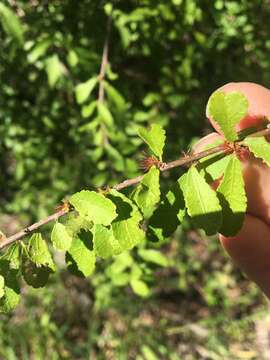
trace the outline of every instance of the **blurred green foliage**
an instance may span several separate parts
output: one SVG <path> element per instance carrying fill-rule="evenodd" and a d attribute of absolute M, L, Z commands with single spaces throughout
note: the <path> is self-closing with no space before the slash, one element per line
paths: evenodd
<path fill-rule="evenodd" d="M 204 115 L 206 100 L 217 87 L 231 81 L 254 81 L 270 87 L 269 38 L 269 26 L 270 4 L 268 0 L 239 1 L 207 0 L 149 0 L 101 1 L 85 0 L 17 1 L 0 1 L 0 84 L 0 202 L 2 214 L 12 214 L 7 228 L 8 232 L 13 221 L 30 222 L 48 214 L 61 199 L 81 189 L 113 184 L 138 174 L 137 161 L 144 146 L 136 134 L 136 126 L 158 123 L 166 128 L 169 144 L 164 155 L 165 160 L 174 159 L 190 147 L 194 140 L 210 131 Z M 38 296 L 34 290 L 29 290 L 24 303 L 18 309 L 13 321 L 5 317 L 1 326 L 1 356 L 6 359 L 23 358 L 45 358 L 48 348 L 53 349 L 50 358 L 84 358 L 91 353 L 99 359 L 128 358 L 147 359 L 204 358 L 216 359 L 237 358 L 236 351 L 231 345 L 238 342 L 241 355 L 255 341 L 251 334 L 255 323 L 248 315 L 256 312 L 256 305 L 262 299 L 256 290 L 247 286 L 245 281 L 224 258 L 215 239 L 206 240 L 202 234 L 184 223 L 172 242 L 156 250 L 146 244 L 124 257 L 119 257 L 107 264 L 105 272 L 98 270 L 91 281 L 67 279 L 65 273 L 52 277 L 51 286 Z M 100 101 L 100 70 L 104 46 L 107 38 L 109 46 L 109 59 L 104 80 L 104 101 Z M 76 318 L 82 307 L 74 304 L 77 288 L 84 296 L 81 301 L 88 304 L 82 317 Z M 178 170 L 165 175 L 162 186 L 166 187 L 180 175 Z M 198 336 L 190 327 L 194 322 L 208 331 L 206 338 Z M 140 300 L 130 292 L 130 288 L 139 295 L 150 299 Z M 115 317 L 123 318 L 120 328 L 116 328 Z M 148 315 L 151 331 L 144 328 Z M 145 337 L 138 339 L 141 328 Z M 142 321 L 134 321 L 143 313 Z M 156 309 L 166 309 L 159 314 Z M 119 343 L 119 337 L 125 340 Z"/>

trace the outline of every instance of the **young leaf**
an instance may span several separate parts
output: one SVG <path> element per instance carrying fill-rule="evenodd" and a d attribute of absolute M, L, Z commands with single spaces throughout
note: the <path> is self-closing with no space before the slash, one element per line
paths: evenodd
<path fill-rule="evenodd" d="M 264 137 L 248 137 L 243 141 L 244 145 L 248 146 L 249 150 L 253 153 L 255 157 L 260 158 L 269 166 L 270 166 L 270 145 L 266 140 Z"/>
<path fill-rule="evenodd" d="M 132 218 L 129 219 L 113 222 L 112 225 L 113 232 L 115 237 L 118 241 L 122 250 L 122 251 L 131 249 L 132 248 L 144 240 L 145 236 L 144 232 L 143 231 L 139 226 L 137 222 Z"/>
<path fill-rule="evenodd" d="M 3 27 L 7 34 L 11 35 L 12 36 L 17 40 L 20 45 L 23 45 L 24 37 L 24 33 L 22 25 L 19 19 L 18 18 L 11 9 L 2 3 L 0 3 L 0 19 Z"/>
<path fill-rule="evenodd" d="M 93 247 L 96 255 L 102 258 L 107 258 L 116 255 L 120 254 L 122 250 L 121 249 L 119 242 L 115 238 L 112 229 L 107 228 L 102 225 L 95 225 L 93 231 L 93 242 L 94 246 Z"/>
<path fill-rule="evenodd" d="M 51 240 L 55 248 L 59 250 L 64 250 L 64 251 L 68 250 L 71 245 L 72 239 L 72 238 L 69 234 L 65 226 L 62 224 L 58 222 L 54 225 L 51 235 Z"/>
<path fill-rule="evenodd" d="M 3 276 L 1 274 L 0 276 L 0 298 L 2 298 L 4 296 L 5 292 L 4 287 L 5 289 L 5 281 Z"/>
<path fill-rule="evenodd" d="M 224 177 L 217 190 L 218 197 L 222 206 L 223 224 L 219 232 L 226 236 L 232 236 L 236 234 L 241 228 L 244 220 L 247 204 L 247 200 L 244 186 L 244 182 L 242 172 L 242 165 L 240 161 L 234 154 L 229 157 L 229 162 L 225 170 Z"/>
<path fill-rule="evenodd" d="M 76 264 L 79 271 L 81 271 L 85 277 L 91 275 L 94 270 L 95 266 L 95 255 L 94 251 L 90 250 L 90 241 L 91 239 L 89 237 L 89 242 L 88 244 L 87 239 L 85 239 L 81 236 L 77 236 L 73 238 L 71 246 L 68 251 L 68 253 Z"/>
<path fill-rule="evenodd" d="M 142 139 L 150 148 L 154 155 L 157 156 L 161 161 L 162 159 L 163 150 L 165 143 L 166 138 L 165 134 L 165 130 L 158 124 L 152 124 L 150 130 L 144 129 L 146 128 L 140 127 L 138 129 L 138 134 Z"/>
<path fill-rule="evenodd" d="M 86 101 L 89 96 L 95 87 L 97 83 L 97 77 L 92 77 L 87 81 L 83 83 L 78 84 L 75 88 L 75 92 L 76 100 L 78 104 L 81 104 Z"/>
<path fill-rule="evenodd" d="M 108 199 L 103 195 L 99 193 L 93 191 L 83 190 L 76 193 L 70 198 L 70 202 L 79 213 L 83 217 L 88 221 L 92 221 L 96 224 L 102 224 L 106 226 L 111 224 L 114 218 L 115 219 L 117 215 L 116 210 L 116 206 L 112 202 L 112 201 Z"/>
<path fill-rule="evenodd" d="M 222 219 L 221 214 L 221 207 L 215 191 L 209 186 L 205 180 L 199 173 L 194 164 L 188 171 L 186 180 L 182 186 L 182 189 L 187 207 L 188 213 L 196 225 L 200 228 L 204 229 L 207 235 L 212 235 L 216 233 L 220 227 Z"/>
<path fill-rule="evenodd" d="M 42 237 L 43 236 L 39 233 L 34 233 L 31 237 L 28 244 L 28 250 L 29 256 L 31 261 L 38 266 L 42 266 L 48 267 L 53 271 L 55 271 L 55 265 L 53 261 L 46 242 Z"/>
<path fill-rule="evenodd" d="M 133 195 L 133 199 L 137 204 L 142 211 L 145 217 L 147 218 L 151 216 L 157 203 L 159 202 L 160 198 L 159 174 L 161 172 L 153 165 L 148 172 L 143 178 L 140 183 L 137 187 Z"/>
<path fill-rule="evenodd" d="M 247 115 L 248 109 L 248 101 L 246 97 L 241 93 L 234 91 L 226 94 L 220 91 L 215 91 L 211 96 L 208 101 L 207 106 L 207 116 L 211 118 L 218 123 L 225 137 L 229 141 L 233 141 L 237 140 L 237 135 L 235 125 Z"/>
<path fill-rule="evenodd" d="M 46 70 L 48 78 L 48 82 L 50 87 L 54 87 L 57 82 L 59 79 L 63 74 L 63 66 L 59 59 L 59 57 L 55 54 L 47 59 L 46 62 Z"/>

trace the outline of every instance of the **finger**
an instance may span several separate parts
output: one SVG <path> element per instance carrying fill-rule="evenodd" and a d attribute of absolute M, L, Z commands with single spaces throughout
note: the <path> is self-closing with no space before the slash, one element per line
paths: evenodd
<path fill-rule="evenodd" d="M 267 296 L 270 296 L 270 227 L 262 220 L 247 214 L 241 231 L 234 237 L 225 237 L 220 234 L 220 240 L 223 246 L 233 260 L 247 275 L 250 279 L 257 283 Z"/>

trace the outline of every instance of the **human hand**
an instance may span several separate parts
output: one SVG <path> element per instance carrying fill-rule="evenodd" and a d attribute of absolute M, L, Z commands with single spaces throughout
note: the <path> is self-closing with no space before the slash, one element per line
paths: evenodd
<path fill-rule="evenodd" d="M 221 243 L 236 264 L 245 272 L 247 276 L 259 286 L 268 297 L 270 297 L 270 168 L 260 160 L 251 155 L 246 160 L 241 159 L 243 166 L 243 173 L 248 202 L 247 211 L 242 229 L 236 236 L 230 237 L 219 236 Z M 256 84 L 250 83 L 229 83 L 218 90 L 226 92 L 237 91 L 243 93 L 247 98 L 249 102 L 249 107 L 248 116 L 240 122 L 237 126 L 238 131 L 247 127 L 259 125 L 262 120 L 270 116 L 270 90 Z M 212 133 L 199 141 L 195 146 L 195 152 L 202 151 L 206 145 L 213 143 L 216 140 L 223 137 L 217 133 Z M 219 127 L 210 120 L 217 131 Z"/>

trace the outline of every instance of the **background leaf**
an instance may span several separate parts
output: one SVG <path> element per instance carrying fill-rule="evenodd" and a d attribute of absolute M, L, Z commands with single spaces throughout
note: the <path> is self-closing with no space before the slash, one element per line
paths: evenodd
<path fill-rule="evenodd" d="M 88 81 L 78 84 L 75 88 L 75 92 L 76 100 L 78 104 L 81 104 L 86 101 L 89 96 L 95 87 L 97 83 L 97 77 L 93 77 L 88 80 Z"/>
<path fill-rule="evenodd" d="M 13 37 L 17 40 L 20 45 L 23 45 L 24 37 L 24 33 L 22 25 L 19 19 L 18 18 L 11 9 L 2 3 L 0 3 L 0 19 L 2 23 L 4 30 Z"/>

